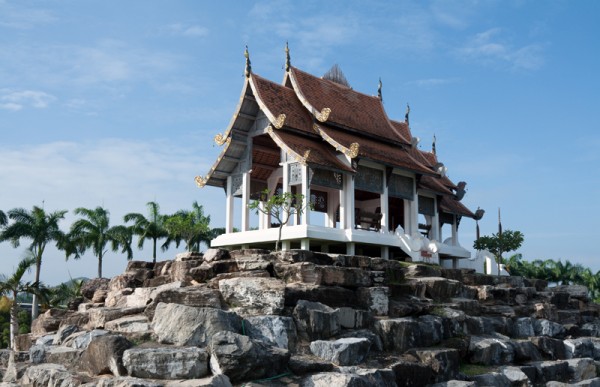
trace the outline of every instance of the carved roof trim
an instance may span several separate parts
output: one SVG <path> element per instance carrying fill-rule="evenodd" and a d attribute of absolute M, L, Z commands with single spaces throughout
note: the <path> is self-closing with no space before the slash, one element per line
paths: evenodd
<path fill-rule="evenodd" d="M 225 142 L 230 136 L 233 129 L 234 129 L 234 125 L 241 113 L 241 111 L 243 104 L 246 99 L 246 95 L 249 83 L 248 79 L 246 78 L 245 82 L 234 113 L 227 128 L 223 134 L 219 133 L 215 135 L 214 140 L 217 145 L 222 146 Z"/>
<path fill-rule="evenodd" d="M 213 164 L 211 168 L 207 174 L 204 178 L 200 176 L 196 176 L 194 180 L 199 188 L 202 188 L 210 181 L 213 174 L 217 168 L 223 158 L 226 154 L 232 142 L 230 136 L 224 141 L 225 145 L 216 161 Z"/>
<path fill-rule="evenodd" d="M 355 158 L 358 156 L 360 145 L 356 142 L 352 143 L 348 148 L 335 140 L 324 131 L 319 125 L 315 123 L 312 128 L 321 136 L 321 138 L 333 147 L 338 151 L 344 154 L 350 158 Z"/>
<path fill-rule="evenodd" d="M 281 129 L 285 124 L 286 114 L 280 114 L 276 117 L 267 106 L 264 102 L 259 90 L 255 83 L 253 73 L 250 77 L 250 86 L 252 90 L 258 104 L 260 108 L 265 114 L 273 126 L 277 129 Z"/>

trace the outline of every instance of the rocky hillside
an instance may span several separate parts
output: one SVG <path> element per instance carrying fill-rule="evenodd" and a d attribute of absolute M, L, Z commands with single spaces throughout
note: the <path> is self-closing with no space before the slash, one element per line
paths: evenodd
<path fill-rule="evenodd" d="M 358 256 L 331 255 L 297 250 L 275 253 L 262 250 L 229 251 L 212 249 L 203 254 L 179 254 L 175 260 L 156 263 L 130 261 L 125 273 L 112 279 L 96 279 L 85 284 L 83 298 L 66 310 L 48 310 L 32 323 L 32 334 L 19 336 L 19 352 L 0 351 L 1 386 L 229 386 L 233 385 L 258 386 L 459 386 L 600 385 L 597 371 L 600 358 L 600 306 L 589 302 L 584 286 L 547 287 L 545 281 L 532 281 L 518 277 L 491 277 L 464 270 L 450 270 L 423 264 L 415 264 Z"/>

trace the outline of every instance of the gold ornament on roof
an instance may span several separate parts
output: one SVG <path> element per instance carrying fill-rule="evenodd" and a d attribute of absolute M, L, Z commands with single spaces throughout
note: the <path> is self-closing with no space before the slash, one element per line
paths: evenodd
<path fill-rule="evenodd" d="M 225 143 L 227 139 L 223 136 L 224 135 L 220 133 L 216 135 L 215 134 L 214 140 L 217 145 L 221 146 Z"/>
<path fill-rule="evenodd" d="M 359 144 L 355 142 L 350 145 L 347 155 L 351 158 L 355 158 L 358 156 L 359 152 Z"/>
<path fill-rule="evenodd" d="M 286 115 L 284 114 L 280 114 L 276 119 L 274 123 L 272 124 L 274 125 L 276 129 L 281 129 L 284 125 L 286 119 Z"/>
<path fill-rule="evenodd" d="M 305 165 L 306 165 L 307 161 L 307 160 L 310 155 L 311 150 L 310 149 L 305 151 L 302 157 L 301 163 Z"/>
<path fill-rule="evenodd" d="M 316 118 L 321 122 L 326 122 L 328 119 L 331 112 L 331 109 L 329 108 L 323 108 L 321 111 L 316 114 Z"/>
<path fill-rule="evenodd" d="M 203 188 L 206 184 L 207 183 L 207 179 L 204 179 L 200 176 L 196 176 L 194 180 L 195 180 L 196 184 L 199 188 Z"/>

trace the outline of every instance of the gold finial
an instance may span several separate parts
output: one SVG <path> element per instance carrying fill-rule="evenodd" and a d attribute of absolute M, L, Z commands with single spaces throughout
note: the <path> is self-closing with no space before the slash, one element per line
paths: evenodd
<path fill-rule="evenodd" d="M 407 107 L 405 117 L 405 122 L 408 126 L 409 125 L 409 121 L 410 107 L 408 103 L 407 102 Z"/>
<path fill-rule="evenodd" d="M 251 62 L 247 44 L 246 46 L 244 54 L 246 60 L 245 75 L 247 79 L 250 76 L 251 72 Z"/>
<path fill-rule="evenodd" d="M 286 57 L 285 71 L 288 72 L 290 69 L 291 63 L 289 49 L 288 43 L 286 40 L 286 45 L 285 49 Z"/>
<path fill-rule="evenodd" d="M 434 133 L 433 137 L 432 148 L 432 152 L 435 156 L 436 154 L 436 137 Z"/>
<path fill-rule="evenodd" d="M 382 84 L 381 77 L 379 78 L 378 91 L 378 96 L 381 101 L 382 101 Z"/>

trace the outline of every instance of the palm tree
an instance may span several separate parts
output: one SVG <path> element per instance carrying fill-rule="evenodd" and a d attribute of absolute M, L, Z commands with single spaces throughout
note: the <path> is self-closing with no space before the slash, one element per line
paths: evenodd
<path fill-rule="evenodd" d="M 66 307 L 72 301 L 82 296 L 81 290 L 83 285 L 86 281 L 83 279 L 72 279 L 67 282 L 62 283 L 55 287 L 49 289 L 50 296 L 48 302 L 51 307 Z"/>
<path fill-rule="evenodd" d="M 121 247 L 123 253 L 127 253 L 127 258 L 131 260 L 133 256 L 131 248 L 131 232 L 129 228 L 121 225 L 110 227 L 109 215 L 109 211 L 98 205 L 95 209 L 79 208 L 75 209 L 74 214 L 84 217 L 75 221 L 72 225 L 69 234 L 69 238 L 70 247 L 67 251 L 67 258 L 71 255 L 75 255 L 75 259 L 79 259 L 84 252 L 91 247 L 98 260 L 98 278 L 102 278 L 102 267 L 103 257 L 106 252 L 107 244 L 111 244 L 112 251 L 116 251 Z"/>
<path fill-rule="evenodd" d="M 0 212 L 0 227 L 4 226 L 6 225 L 8 220 L 6 215 L 1 209 Z"/>
<path fill-rule="evenodd" d="M 210 216 L 204 215 L 203 206 L 194 201 L 191 211 L 185 210 L 181 210 L 168 217 L 165 222 L 165 228 L 169 234 L 164 244 L 168 246 L 173 241 L 178 248 L 181 241 L 185 242 L 187 251 L 194 252 L 200 251 L 200 243 L 210 244 L 211 232 L 209 226 L 210 220 Z"/>
<path fill-rule="evenodd" d="M 38 282 L 23 282 L 23 277 L 26 272 L 30 271 L 31 267 L 37 262 L 33 252 L 29 250 L 29 255 L 20 261 L 14 273 L 9 277 L 0 274 L 0 296 L 12 296 L 12 303 L 10 311 L 10 347 L 14 350 L 16 342 L 16 335 L 18 331 L 18 305 L 17 298 L 20 293 L 28 293 L 36 296 L 40 298 L 45 299 L 47 293 L 45 287 Z"/>
<path fill-rule="evenodd" d="M 151 239 L 153 243 L 153 263 L 156 263 L 157 243 L 158 239 L 165 238 L 169 235 L 164 225 L 167 217 L 160 214 L 160 206 L 155 202 L 147 202 L 148 212 L 148 218 L 138 213 L 129 213 L 124 216 L 124 221 L 127 222 L 133 221 L 132 233 L 139 236 L 138 244 L 138 248 L 142 250 L 145 239 Z M 163 244 L 161 248 L 164 252 L 168 247 L 168 244 Z"/>
<path fill-rule="evenodd" d="M 4 229 L 0 234 L 0 242 L 10 240 L 15 248 L 20 245 L 20 239 L 31 239 L 32 241 L 28 248 L 35 259 L 36 270 L 35 275 L 35 283 L 40 283 L 40 273 L 43 254 L 48 244 L 52 242 L 56 243 L 57 248 L 62 249 L 66 248 L 66 242 L 65 235 L 60 229 L 58 223 L 63 219 L 67 211 L 63 210 L 48 213 L 42 208 L 34 206 L 31 212 L 21 208 L 10 209 L 7 217 L 14 221 Z M 37 296 L 34 293 L 32 309 L 32 320 L 37 317 L 39 309 Z"/>

